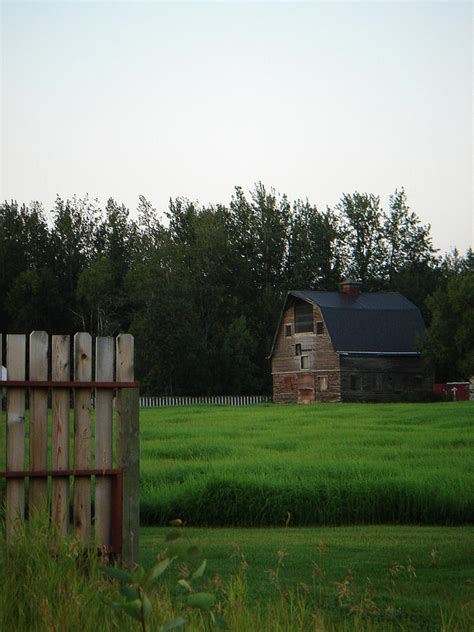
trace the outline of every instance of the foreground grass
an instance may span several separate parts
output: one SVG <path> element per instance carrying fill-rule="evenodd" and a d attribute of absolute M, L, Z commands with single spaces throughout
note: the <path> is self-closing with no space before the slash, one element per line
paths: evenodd
<path fill-rule="evenodd" d="M 463 528 L 418 530 L 411 528 L 398 529 L 391 527 L 388 532 L 382 527 L 359 532 L 355 529 L 241 530 L 193 530 L 188 537 L 202 546 L 210 566 L 208 589 L 217 595 L 217 608 L 232 632 L 318 632 L 414 630 L 452 632 L 472 629 L 472 607 L 463 601 L 466 590 L 466 551 L 460 546 L 465 536 Z M 98 594 L 114 595 L 117 587 L 101 575 L 95 556 L 86 556 L 73 540 L 61 540 L 49 530 L 46 521 L 36 519 L 20 532 L 14 544 L 7 546 L 0 534 L 0 629 L 15 632 L 106 632 L 139 630 L 139 624 L 128 619 L 119 611 L 111 611 L 100 602 Z M 185 616 L 188 622 L 185 628 L 188 632 L 209 632 L 212 628 L 206 615 L 185 608 L 182 589 L 176 586 L 176 579 L 181 576 L 182 567 L 176 565 L 170 576 L 152 595 L 153 612 L 148 621 L 147 630 L 152 631 L 178 616 Z M 163 543 L 165 530 L 144 529 L 141 554 L 148 565 L 152 563 Z M 412 561 L 403 560 L 402 566 L 391 563 L 392 580 L 385 592 L 379 584 L 386 580 L 387 568 L 372 572 L 396 553 L 404 554 L 408 549 L 413 555 Z M 418 603 L 426 598 L 424 586 L 434 585 L 429 617 L 422 613 Z M 426 563 L 426 540 L 439 544 L 435 558 L 429 553 L 430 564 Z M 230 542 L 241 546 L 236 559 L 230 557 Z M 312 557 L 314 562 L 306 579 L 304 569 Z M 265 597 L 264 585 L 270 586 L 272 593 Z M 405 604 L 410 591 L 412 596 L 410 609 Z M 262 579 L 263 569 L 270 564 L 266 578 Z M 352 571 L 348 572 L 347 564 L 351 559 Z M 416 569 L 417 554 L 422 556 Z M 401 540 L 407 541 L 408 546 L 402 547 Z"/>
<path fill-rule="evenodd" d="M 391 620 L 403 629 L 440 630 L 442 620 L 456 622 L 460 630 L 474 612 L 474 576 L 472 572 L 474 533 L 470 527 L 363 526 L 362 527 L 263 529 L 184 529 L 189 538 L 203 547 L 211 574 L 218 573 L 227 581 L 244 562 L 248 601 L 253 604 L 277 600 L 281 592 L 299 586 L 306 595 L 306 601 L 314 604 L 324 615 L 326 622 L 336 625 L 345 623 L 348 611 L 371 613 L 370 619 L 379 625 Z M 147 527 L 142 529 L 141 550 L 142 561 L 146 566 L 152 563 L 152 552 L 162 545 L 167 529 Z"/>
<path fill-rule="evenodd" d="M 195 526 L 282 526 L 289 521 L 290 525 L 411 524 L 464 524 L 474 522 L 474 462 L 472 458 L 474 408 L 471 402 L 429 404 L 336 404 L 305 406 L 271 404 L 239 408 L 203 406 L 149 409 L 141 409 L 141 510 L 143 523 L 162 525 L 177 516 Z"/>

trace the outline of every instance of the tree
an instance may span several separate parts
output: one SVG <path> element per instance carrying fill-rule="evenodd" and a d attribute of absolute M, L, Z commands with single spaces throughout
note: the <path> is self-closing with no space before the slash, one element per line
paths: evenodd
<path fill-rule="evenodd" d="M 78 280 L 76 293 L 77 301 L 77 314 L 83 329 L 99 336 L 108 336 L 116 334 L 120 331 L 120 323 L 123 318 L 121 311 L 123 306 L 123 293 L 116 283 L 117 275 L 113 262 L 109 258 L 99 257 L 80 273 Z"/>
<path fill-rule="evenodd" d="M 158 216 L 157 211 L 147 199 L 142 195 L 140 195 L 137 209 L 138 213 L 138 220 L 136 230 L 137 247 L 135 250 L 135 255 L 141 258 L 145 257 L 157 247 L 165 234 L 166 230 Z"/>
<path fill-rule="evenodd" d="M 430 225 L 422 225 L 417 215 L 408 207 L 405 189 L 398 190 L 390 197 L 389 206 L 389 213 L 383 215 L 383 235 L 385 243 L 385 256 L 384 275 L 389 283 L 393 282 L 395 274 L 404 269 L 416 270 L 417 267 L 422 267 L 433 263 L 435 252 L 430 234 Z"/>
<path fill-rule="evenodd" d="M 166 235 L 154 253 L 144 263 L 137 262 L 127 275 L 126 286 L 133 306 L 130 330 L 136 337 L 137 376 L 148 393 L 185 394 L 198 394 L 202 386 L 202 368 L 206 360 L 202 350 L 202 338 L 199 334 L 199 324 L 192 303 L 192 284 L 187 270 L 169 236 Z"/>
<path fill-rule="evenodd" d="M 53 211 L 53 223 L 51 239 L 54 253 L 53 268 L 59 291 L 63 300 L 64 310 L 61 315 L 63 326 L 62 331 L 73 333 L 78 324 L 78 309 L 76 301 L 76 290 L 79 277 L 82 271 L 97 257 L 100 246 L 98 232 L 101 213 L 96 201 L 91 202 L 87 197 L 82 199 L 74 197 L 70 200 L 63 201 L 58 195 Z"/>
<path fill-rule="evenodd" d="M 422 308 L 428 320 L 431 313 L 424 305 L 425 298 L 472 268 L 472 252 L 463 259 L 456 251 L 441 259 L 435 258 L 428 226 L 423 226 L 408 206 L 405 190 L 397 190 L 390 199 L 388 213 L 384 213 L 377 196 L 366 193 L 345 194 L 335 209 L 322 212 L 307 200 L 293 202 L 259 182 L 248 192 L 237 186 L 228 206 L 203 206 L 181 197 L 170 201 L 166 227 L 147 198 L 139 196 L 137 221 L 130 217 L 129 210 L 111 197 L 102 211 L 97 201 L 86 198 L 56 199 L 49 225 L 39 202 L 21 206 L 15 202 L 0 204 L 0 326 L 3 331 L 41 328 L 73 334 L 79 327 L 104 335 L 130 330 L 136 335 L 137 373 L 147 391 L 157 393 L 218 394 L 226 392 L 268 392 L 271 388 L 268 354 L 284 296 L 288 289 L 308 288 L 334 290 L 344 274 L 361 278 L 369 289 L 398 289 Z"/>
<path fill-rule="evenodd" d="M 335 208 L 339 215 L 340 225 L 341 255 L 345 265 L 344 273 L 365 283 L 370 282 L 377 284 L 381 276 L 386 254 L 382 228 L 383 216 L 380 204 L 380 198 L 372 194 L 354 192 L 353 194 L 344 194 Z"/>
<path fill-rule="evenodd" d="M 223 341 L 221 353 L 221 379 L 220 392 L 228 394 L 253 394 L 259 392 L 261 388 L 261 372 L 255 358 L 255 342 L 247 326 L 246 318 L 242 315 L 232 321 L 225 334 Z"/>
<path fill-rule="evenodd" d="M 262 183 L 257 183 L 248 200 L 240 186 L 236 188 L 230 206 L 228 220 L 228 242 L 233 254 L 234 291 L 240 313 L 244 315 L 250 331 L 255 341 L 257 355 L 260 359 L 261 372 L 266 376 L 266 389 L 270 389 L 270 378 L 265 359 L 269 351 L 283 296 L 286 290 L 285 277 L 286 265 L 291 219 L 291 206 L 286 196 L 280 196 L 273 190 L 267 191 Z"/>
<path fill-rule="evenodd" d="M 128 209 L 123 204 L 119 205 L 113 198 L 109 198 L 105 210 L 105 218 L 98 230 L 102 247 L 98 254 L 105 256 L 112 264 L 117 285 L 121 285 L 125 276 L 129 269 L 134 255 L 137 244 L 137 237 L 138 229 L 136 223 L 130 219 L 130 214 Z"/>
<path fill-rule="evenodd" d="M 38 287 L 39 278 L 43 273 L 32 273 L 46 268 L 51 265 L 52 251 L 51 242 L 47 224 L 42 207 L 39 203 L 34 203 L 30 206 L 20 205 L 15 201 L 0 204 L 0 295 L 4 298 L 0 303 L 0 331 L 7 331 L 13 327 L 18 327 L 20 322 L 24 326 L 31 327 L 25 323 L 31 322 L 26 314 L 35 315 L 35 309 L 30 304 L 31 293 L 21 292 L 20 286 L 24 288 L 28 284 Z M 15 296 L 8 303 L 5 299 L 13 289 L 16 285 Z M 16 299 L 21 295 L 21 302 Z M 39 314 L 35 316 L 37 322 Z M 12 314 L 15 319 L 12 323 Z M 21 275 L 23 280 L 18 280 Z"/>
<path fill-rule="evenodd" d="M 433 293 L 427 300 L 427 305 L 431 315 L 431 322 L 423 342 L 422 347 L 424 354 L 427 359 L 436 370 L 438 380 L 443 381 L 465 380 L 474 374 L 474 269 L 470 257 L 470 268 L 465 269 L 462 274 L 453 277 L 448 281 L 446 289 L 440 288 Z"/>
<path fill-rule="evenodd" d="M 428 262 L 409 264 L 393 273 L 391 283 L 385 285 L 389 290 L 399 292 L 411 301 L 419 308 L 426 323 L 429 323 L 431 315 L 426 302 L 428 297 L 438 289 L 445 288 L 446 282 L 439 267 Z"/>
<path fill-rule="evenodd" d="M 288 288 L 300 288 L 335 289 L 340 276 L 341 264 L 338 248 L 338 219 L 329 209 L 324 213 L 320 213 L 315 206 L 297 199 L 293 206 L 289 236 L 288 251 L 285 274 Z"/>
<path fill-rule="evenodd" d="M 8 292 L 4 303 L 8 316 L 8 331 L 25 332 L 36 330 L 57 331 L 64 331 L 62 317 L 64 310 L 63 298 L 60 293 L 57 282 L 52 270 L 47 267 L 38 269 L 32 268 L 19 273 L 15 278 Z"/>

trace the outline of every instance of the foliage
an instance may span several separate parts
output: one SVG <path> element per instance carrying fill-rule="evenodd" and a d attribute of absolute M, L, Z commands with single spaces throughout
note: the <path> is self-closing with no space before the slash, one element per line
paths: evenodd
<path fill-rule="evenodd" d="M 83 551 L 80 545 L 72 539 L 63 539 L 50 529 L 49 521 L 42 516 L 35 515 L 24 527 L 19 527 L 13 543 L 7 544 L 2 529 L 0 536 L 0 620 L 0 630 L 43 632 L 50 630 L 67 630 L 71 632 L 80 632 L 86 630 L 118 630 L 118 626 L 110 627 L 108 613 L 96 606 L 98 586 L 101 584 L 95 556 Z"/>
<path fill-rule="evenodd" d="M 437 370 L 438 375 L 443 381 L 448 380 L 453 381 L 458 380 L 463 381 L 474 373 L 474 270 L 471 253 L 471 264 L 469 268 L 457 275 L 453 275 L 448 281 L 446 288 L 436 290 L 426 301 L 431 317 L 431 322 L 422 344 L 424 356 Z"/>
<path fill-rule="evenodd" d="M 361 527 L 319 530 L 287 529 L 192 532 L 211 554 L 206 590 L 216 595 L 215 607 L 232 631 L 287 632 L 325 631 L 330 632 L 394 631 L 402 629 L 450 632 L 468 630 L 472 628 L 472 605 L 469 601 L 469 543 L 467 530 L 439 528 Z M 51 530 L 47 518 L 38 515 L 19 531 L 15 540 L 7 545 L 0 531 L 0 629 L 15 632 L 48 632 L 52 631 L 83 632 L 132 632 L 140 624 L 121 609 L 104 608 L 98 595 L 102 593 L 107 601 L 114 597 L 117 586 L 101 573 L 95 553 L 88 555 L 72 538 L 64 539 Z M 185 564 L 177 564 L 163 575 L 159 590 L 148 591 L 151 609 L 147 623 L 151 630 L 170 629 L 168 623 L 181 619 L 185 610 L 189 632 L 209 632 L 212 623 L 208 611 L 186 607 L 182 588 L 169 590 L 169 583 L 176 585 L 176 573 L 186 572 Z M 163 539 L 163 531 L 146 529 L 142 535 L 146 569 Z M 127 581 L 119 581 L 126 594 Z"/>
<path fill-rule="evenodd" d="M 102 573 L 120 584 L 119 595 L 111 598 L 101 594 L 102 601 L 113 610 L 122 610 L 130 617 L 138 622 L 143 632 L 149 629 L 147 622 L 150 618 L 153 608 L 151 600 L 148 595 L 156 586 L 161 577 L 175 561 L 183 563 L 195 562 L 199 554 L 199 549 L 182 539 L 182 533 L 178 531 L 172 531 L 166 535 L 166 548 L 158 555 L 158 561 L 147 573 L 141 565 L 131 571 L 104 565 L 101 569 Z M 189 608 L 194 608 L 207 613 L 211 621 L 218 629 L 229 629 L 224 620 L 215 613 L 213 609 L 216 599 L 214 594 L 206 591 L 201 582 L 206 569 L 206 560 L 201 560 L 194 571 L 187 570 L 185 574 L 177 583 L 188 592 L 185 604 Z M 159 628 L 156 632 L 170 632 L 186 625 L 187 619 L 180 617 L 167 622 Z"/>
<path fill-rule="evenodd" d="M 307 200 L 291 200 L 258 182 L 249 193 L 237 186 L 228 205 L 204 205 L 182 198 L 171 199 L 165 214 L 159 214 L 144 196 L 140 196 L 135 214 L 111 197 L 102 209 L 97 201 L 86 198 L 58 199 L 47 212 L 37 201 L 27 206 L 14 201 L 0 204 L 0 293 L 4 299 L 0 307 L 0 332 L 39 330 L 74 334 L 80 328 L 97 335 L 112 335 L 126 330 L 136 334 L 137 376 L 148 394 L 206 395 L 267 393 L 271 391 L 270 363 L 267 358 L 284 297 L 288 289 L 335 289 L 347 274 L 363 279 L 367 288 L 401 291 L 420 308 L 428 322 L 433 311 L 424 304 L 428 296 L 445 289 L 450 279 L 467 273 L 473 253 L 462 257 L 456 251 L 442 258 L 436 256 L 429 230 L 409 207 L 405 190 L 395 190 L 385 211 L 378 196 L 368 193 L 345 194 L 334 208 L 321 211 Z M 459 372 L 451 355 L 439 369 L 444 375 Z"/>
<path fill-rule="evenodd" d="M 380 206 L 380 198 L 372 194 L 361 194 L 357 192 L 351 195 L 345 193 L 336 208 L 341 217 L 343 254 L 348 275 L 365 282 L 382 278 L 382 268 L 385 255 L 382 226 L 382 214 Z"/>
<path fill-rule="evenodd" d="M 423 266 L 433 266 L 435 252 L 430 234 L 430 226 L 425 226 L 421 224 L 419 219 L 415 213 L 411 211 L 408 205 L 406 193 L 403 188 L 397 191 L 390 197 L 389 206 L 389 213 L 384 216 L 383 234 L 385 241 L 385 274 L 387 279 L 391 283 L 395 274 L 410 268 L 414 270 Z"/>

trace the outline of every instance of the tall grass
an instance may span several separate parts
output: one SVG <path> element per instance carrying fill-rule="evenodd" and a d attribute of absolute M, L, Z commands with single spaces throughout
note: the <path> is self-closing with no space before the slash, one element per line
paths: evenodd
<path fill-rule="evenodd" d="M 281 526 L 289 520 L 291 525 L 410 524 L 465 524 L 474 522 L 474 463 L 472 459 L 474 406 L 470 402 L 423 404 L 280 406 L 272 404 L 241 408 L 203 406 L 174 408 L 145 409 L 141 411 L 141 520 L 148 524 L 164 524 L 178 516 L 192 525 Z"/>
<path fill-rule="evenodd" d="M 470 402 L 429 404 L 333 404 L 306 406 L 268 404 L 241 408 L 206 406 L 141 409 L 141 519 L 143 524 L 166 525 L 170 519 L 180 517 L 190 525 L 211 526 L 282 526 L 288 522 L 292 526 L 371 524 L 413 524 L 456 525 L 474 523 L 474 462 L 471 455 L 474 445 L 474 405 Z M 5 460 L 4 423 L 0 427 L 0 470 Z M 0 481 L 0 503 L 4 492 L 4 481 Z"/>
<path fill-rule="evenodd" d="M 72 539 L 60 539 L 50 529 L 45 518 L 31 518 L 27 526 L 20 529 L 14 542 L 7 545 L 2 534 L 0 540 L 0 630 L 11 632 L 106 632 L 139 630 L 139 625 L 118 611 L 114 612 L 100 602 L 99 593 L 116 594 L 116 587 L 101 574 L 95 556 L 85 554 Z M 399 616 L 395 583 L 391 602 L 383 601 L 373 587 L 360 589 L 349 571 L 345 578 L 330 585 L 334 598 L 328 612 L 328 605 L 321 602 L 321 583 L 325 581 L 322 574 L 313 573 L 313 581 L 308 584 L 301 583 L 289 589 L 280 582 L 280 573 L 283 563 L 283 552 L 278 552 L 278 561 L 268 577 L 275 589 L 276 599 L 250 603 L 247 594 L 246 563 L 243 559 L 238 572 L 225 581 L 219 574 L 209 578 L 209 589 L 217 595 L 216 607 L 233 632 L 331 632 L 344 631 L 439 630 L 443 632 L 470 630 L 468 612 L 433 613 L 434 625 L 422 623 L 421 628 L 416 617 Z M 151 594 L 152 610 L 148 629 L 153 630 L 176 617 L 184 615 L 188 622 L 185 628 L 188 632 L 210 632 L 209 618 L 186 608 L 180 591 L 170 589 L 168 584 Z M 181 571 L 177 568 L 175 579 Z"/>

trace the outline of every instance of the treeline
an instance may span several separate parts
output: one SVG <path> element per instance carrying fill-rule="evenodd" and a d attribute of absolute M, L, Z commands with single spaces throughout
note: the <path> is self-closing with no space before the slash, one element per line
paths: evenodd
<path fill-rule="evenodd" d="M 181 197 L 170 201 L 164 220 L 142 195 L 132 218 L 129 209 L 110 198 L 104 208 L 88 198 L 58 199 L 47 214 L 39 203 L 4 202 L 0 208 L 0 332 L 26 332 L 36 329 L 65 334 L 84 329 L 98 335 L 113 335 L 125 330 L 135 334 L 138 376 L 148 394 L 254 394 L 271 392 L 270 365 L 267 357 L 286 290 L 291 289 L 337 290 L 339 281 L 348 275 L 362 280 L 367 290 L 399 290 L 418 305 L 431 326 L 425 343 L 426 357 L 437 364 L 438 379 L 460 379 L 474 371 L 474 298 L 472 250 L 461 256 L 456 252 L 440 257 L 434 249 L 429 228 L 410 210 L 404 190 L 396 190 L 384 210 L 377 195 L 356 193 L 344 195 L 334 208 L 322 211 L 306 200 L 292 201 L 259 183 L 247 194 L 238 186 L 228 205 L 202 206 Z"/>

